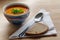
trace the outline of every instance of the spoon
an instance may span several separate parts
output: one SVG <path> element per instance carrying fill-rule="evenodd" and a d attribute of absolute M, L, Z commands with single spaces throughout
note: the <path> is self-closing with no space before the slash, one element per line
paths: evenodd
<path fill-rule="evenodd" d="M 43 13 L 41 13 L 43 12 L 39 13 L 36 15 L 34 20 L 36 21 L 34 22 L 38 22 L 42 21 L 43 17 Z"/>
<path fill-rule="evenodd" d="M 35 17 L 35 19 L 34 19 L 36 23 L 42 21 L 43 15 L 43 13 L 38 13 Z M 25 36 L 24 35 L 25 33 L 29 27 L 27 27 L 20 35 L 19 33 L 19 37 Z"/>

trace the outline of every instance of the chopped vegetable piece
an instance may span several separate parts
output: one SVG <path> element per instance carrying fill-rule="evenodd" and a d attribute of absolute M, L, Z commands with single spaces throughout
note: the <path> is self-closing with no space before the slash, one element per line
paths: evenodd
<path fill-rule="evenodd" d="M 25 11 L 22 9 L 12 9 L 12 13 L 16 14 L 19 13 L 23 13 Z"/>

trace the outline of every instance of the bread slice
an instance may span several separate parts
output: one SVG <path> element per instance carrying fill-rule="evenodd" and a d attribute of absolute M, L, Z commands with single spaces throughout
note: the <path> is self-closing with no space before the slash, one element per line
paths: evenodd
<path fill-rule="evenodd" d="M 27 35 L 39 35 L 44 33 L 48 31 L 48 26 L 41 23 L 35 23 L 30 27 L 32 28 L 29 28 L 26 32 Z"/>

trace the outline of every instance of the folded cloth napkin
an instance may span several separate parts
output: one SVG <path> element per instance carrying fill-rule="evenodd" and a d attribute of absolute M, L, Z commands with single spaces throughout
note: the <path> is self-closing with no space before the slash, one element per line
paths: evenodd
<path fill-rule="evenodd" d="M 43 35 L 56 35 L 57 34 L 56 29 L 53 23 L 49 14 L 49 12 L 45 11 L 47 10 L 42 9 L 38 12 L 42 12 L 44 17 L 43 16 L 43 20 L 42 23 L 45 24 L 49 27 L 49 31 Z"/>
<path fill-rule="evenodd" d="M 43 36 L 50 35 L 56 35 L 57 34 L 56 29 L 54 26 L 54 25 L 49 14 L 49 12 L 45 11 L 47 10 L 41 9 L 40 10 L 37 14 L 41 12 L 43 13 L 43 20 L 40 22 L 38 23 L 42 23 L 48 26 L 49 29 L 47 33 L 43 34 Z M 14 38 L 18 38 L 18 35 L 22 32 L 28 27 L 31 27 L 32 24 L 35 23 L 34 18 L 35 17 L 32 18 L 25 24 L 14 33 L 9 37 L 10 39 Z M 24 37 L 24 36 L 23 35 L 23 37 Z"/>

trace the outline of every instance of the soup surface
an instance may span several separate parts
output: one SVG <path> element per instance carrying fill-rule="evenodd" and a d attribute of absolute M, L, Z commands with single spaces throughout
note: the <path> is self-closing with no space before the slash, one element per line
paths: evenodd
<path fill-rule="evenodd" d="M 28 8 L 22 7 L 18 6 L 20 7 L 10 7 L 5 10 L 5 13 L 10 15 L 17 16 L 15 15 L 25 14 L 28 10 Z"/>

